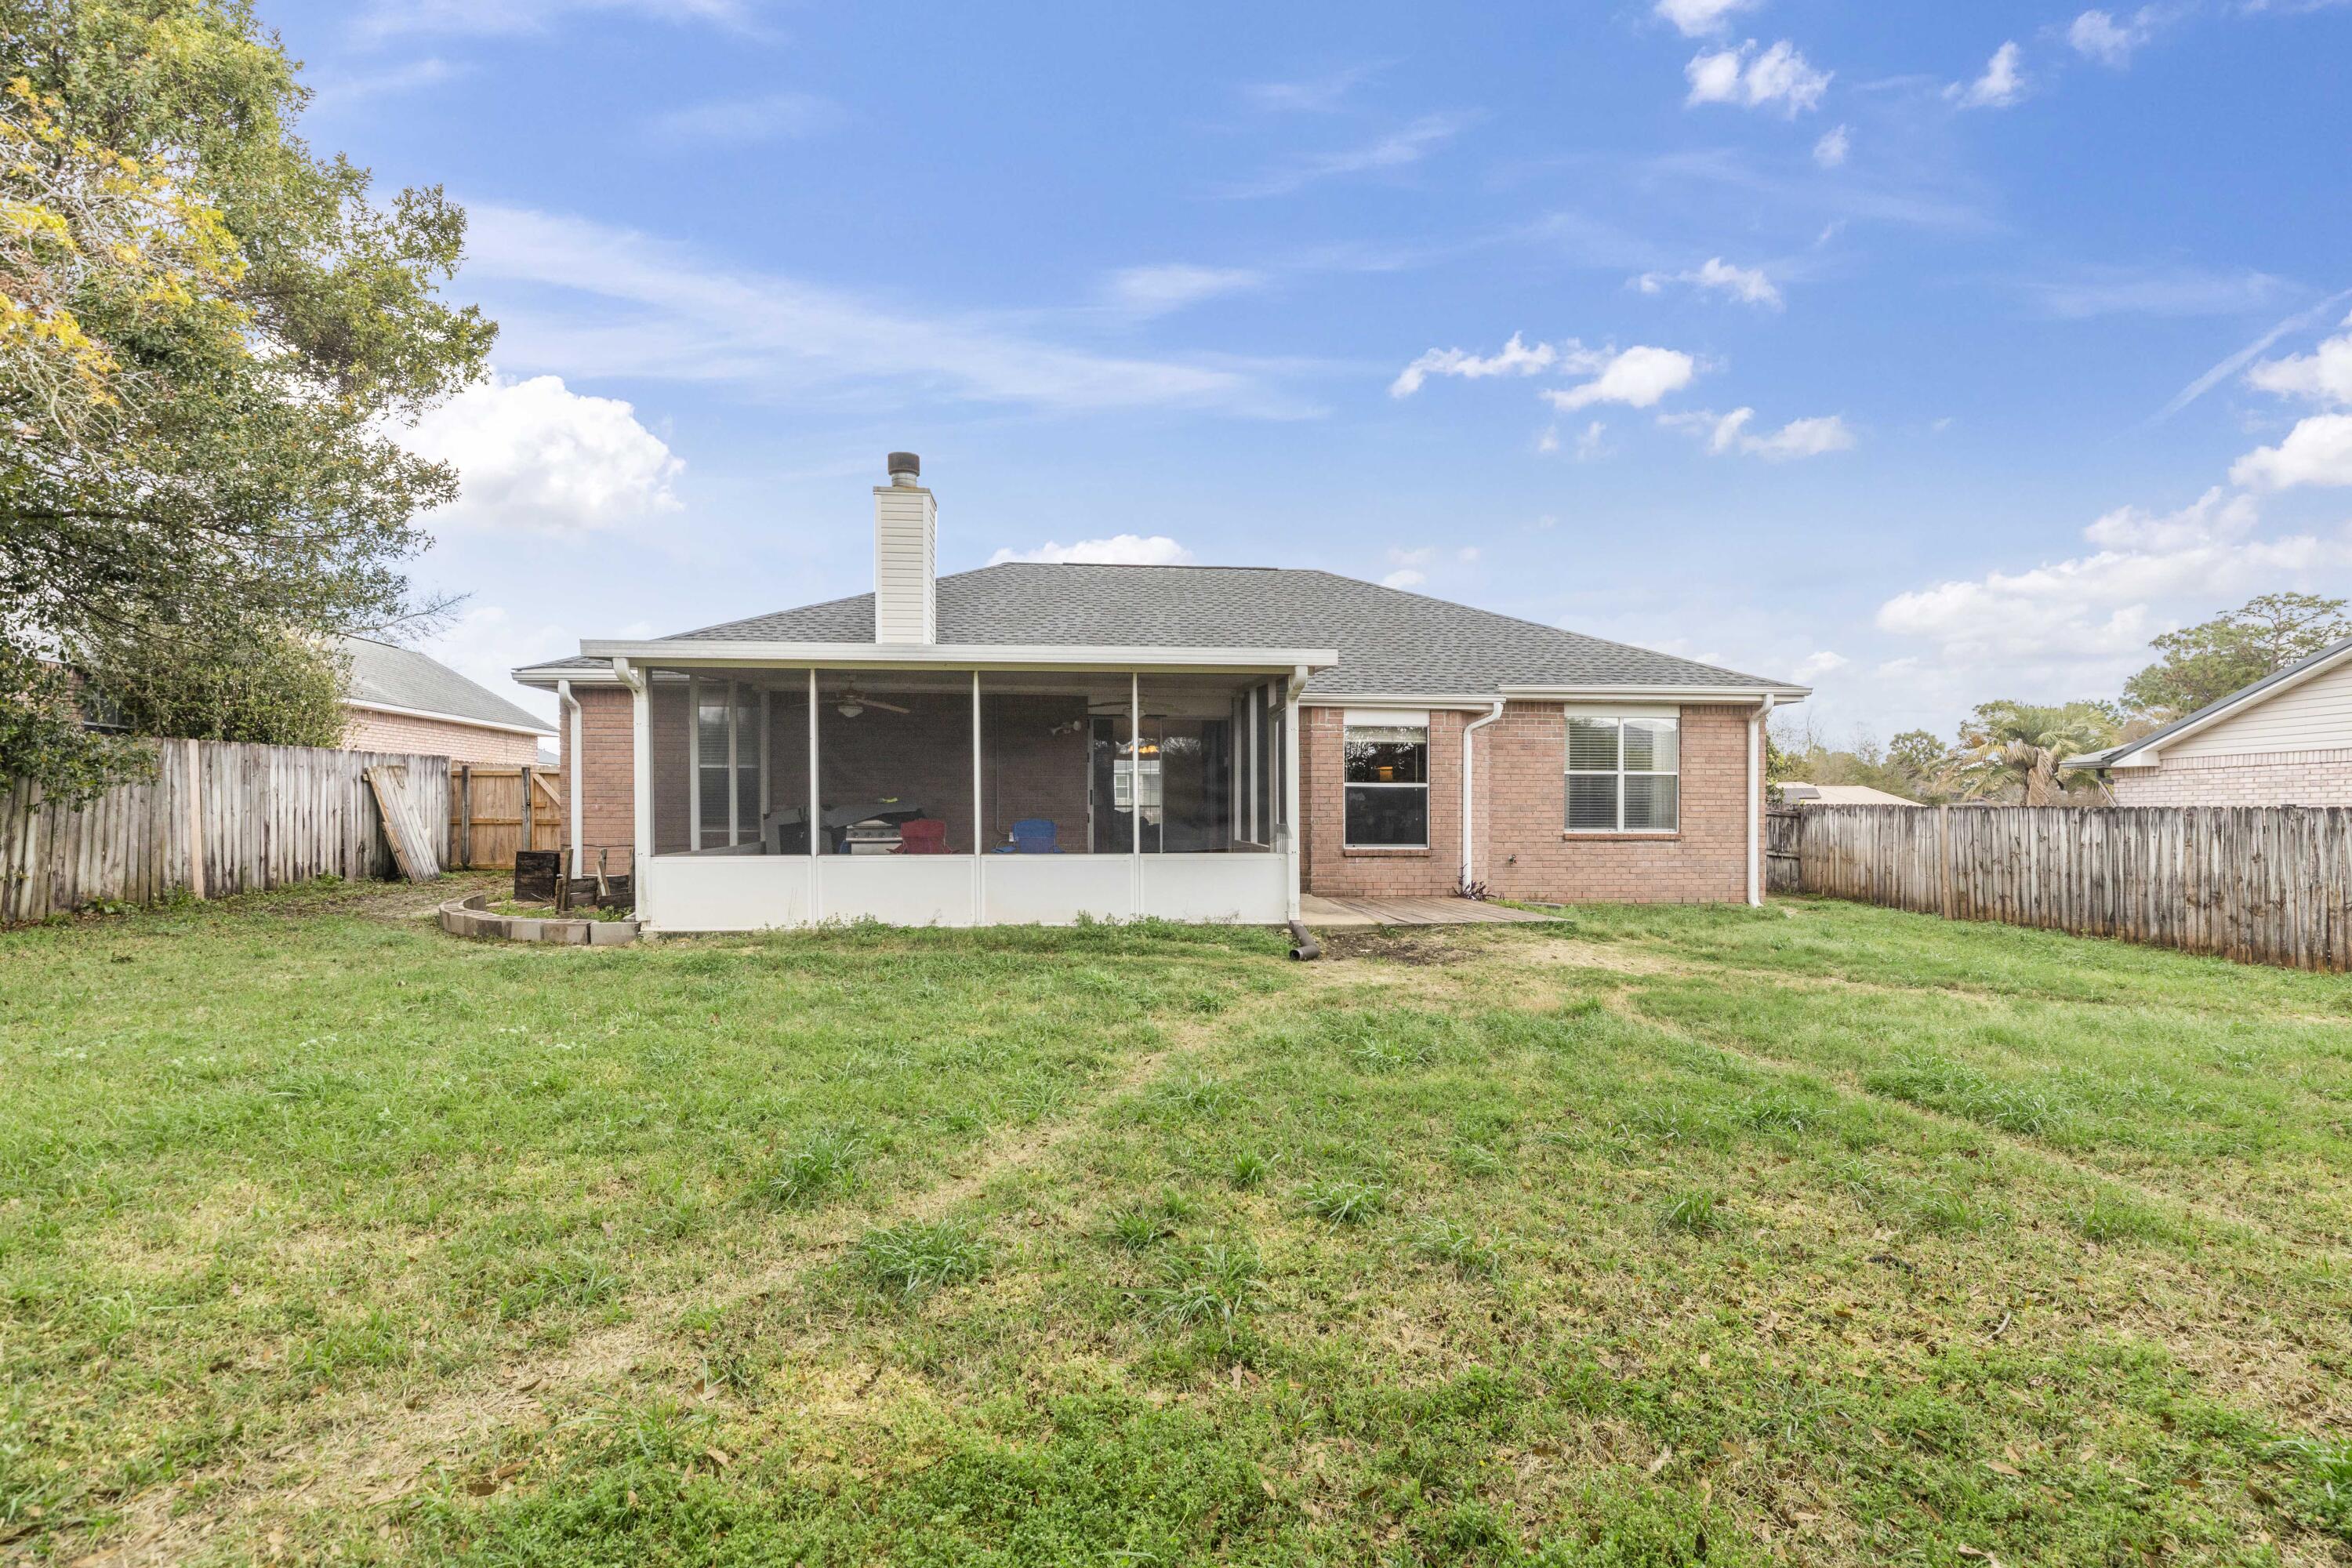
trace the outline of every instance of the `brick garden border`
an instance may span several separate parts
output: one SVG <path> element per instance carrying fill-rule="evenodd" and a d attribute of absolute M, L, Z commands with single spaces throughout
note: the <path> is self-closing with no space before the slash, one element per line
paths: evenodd
<path fill-rule="evenodd" d="M 440 904 L 436 916 L 441 930 L 461 937 L 554 944 L 602 946 L 625 945 L 636 942 L 640 928 L 639 921 L 558 919 L 505 915 L 487 910 L 487 894 L 476 893 Z"/>

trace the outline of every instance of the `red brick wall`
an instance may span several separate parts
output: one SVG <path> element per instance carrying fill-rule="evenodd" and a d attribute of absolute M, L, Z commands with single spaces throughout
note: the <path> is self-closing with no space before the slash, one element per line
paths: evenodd
<path fill-rule="evenodd" d="M 583 870 L 594 867 L 598 849 L 607 850 L 606 868 L 615 874 L 628 870 L 634 849 L 633 701 L 631 693 L 621 688 L 574 688 L 584 740 L 581 792 Z M 571 715 L 560 716 L 565 810 L 570 810 L 570 780 L 574 763 Z M 677 812 L 682 832 L 683 804 Z"/>
<path fill-rule="evenodd" d="M 1559 704 L 1512 702 L 1501 719 L 1476 731 L 1475 874 L 1496 896 L 1540 901 L 1739 901 L 1747 897 L 1747 709 L 1735 706 L 1683 707 L 1680 830 L 1671 836 L 1570 836 L 1564 833 L 1565 710 Z M 1428 896 L 1452 893 L 1459 884 L 1461 745 L 1464 727 L 1479 713 L 1431 711 L 1431 846 L 1423 852 L 1349 850 L 1343 846 L 1342 712 L 1339 708 L 1307 709 L 1302 734 L 1305 803 L 1308 820 L 1302 879 L 1307 892 L 1343 897 Z"/>
<path fill-rule="evenodd" d="M 446 721 L 390 713 L 349 706 L 342 742 L 343 749 L 446 756 L 456 762 L 500 766 L 537 765 L 541 742 L 537 736 Z"/>

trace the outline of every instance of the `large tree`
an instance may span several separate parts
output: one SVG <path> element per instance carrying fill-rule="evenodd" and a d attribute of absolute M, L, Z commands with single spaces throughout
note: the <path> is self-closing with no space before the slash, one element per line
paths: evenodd
<path fill-rule="evenodd" d="M 2134 712 L 2162 722 L 2181 717 L 2352 635 L 2352 620 L 2345 616 L 2347 602 L 2294 591 L 2262 595 L 2238 609 L 2154 639 L 2151 646 L 2163 657 L 2129 679 L 2125 687 L 2126 702 Z"/>
<path fill-rule="evenodd" d="M 465 216 L 436 189 L 403 191 L 385 207 L 371 201 L 368 174 L 341 157 L 315 157 L 293 129 L 309 95 L 274 36 L 258 26 L 246 0 L 0 0 L 0 773 L 87 785 L 95 752 L 59 739 L 51 662 L 135 635 L 183 638 L 192 652 L 216 648 L 237 627 L 266 640 L 386 626 L 415 611 L 400 565 L 425 542 L 415 518 L 455 495 L 456 474 L 412 455 L 395 438 L 401 424 L 482 373 L 493 325 L 437 295 L 461 258 Z"/>

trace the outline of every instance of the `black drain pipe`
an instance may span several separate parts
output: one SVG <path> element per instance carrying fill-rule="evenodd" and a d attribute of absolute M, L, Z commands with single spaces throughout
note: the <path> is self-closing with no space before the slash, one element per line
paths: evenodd
<path fill-rule="evenodd" d="M 1289 957 L 1296 961 L 1311 961 L 1320 956 L 1321 949 L 1312 934 L 1301 921 L 1292 920 L 1287 922 L 1287 928 L 1293 939 L 1293 944 L 1289 951 Z"/>

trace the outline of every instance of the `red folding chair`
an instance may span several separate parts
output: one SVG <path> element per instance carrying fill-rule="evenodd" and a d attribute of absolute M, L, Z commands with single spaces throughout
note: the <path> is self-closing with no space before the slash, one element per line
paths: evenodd
<path fill-rule="evenodd" d="M 936 855 L 949 853 L 946 838 L 948 825 L 941 819 L 913 818 L 899 824 L 900 843 L 898 853 L 908 855 Z"/>

